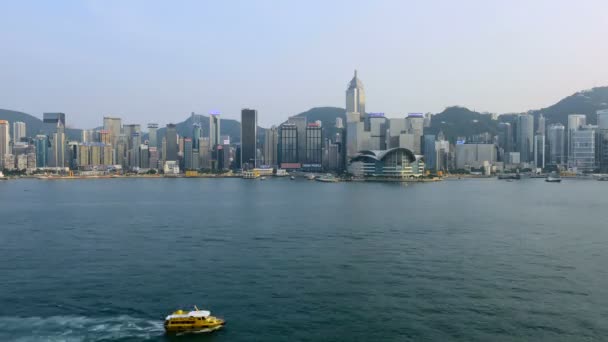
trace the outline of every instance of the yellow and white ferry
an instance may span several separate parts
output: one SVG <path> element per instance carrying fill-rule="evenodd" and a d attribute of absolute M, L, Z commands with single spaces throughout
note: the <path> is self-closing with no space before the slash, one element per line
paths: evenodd
<path fill-rule="evenodd" d="M 182 310 L 178 310 L 169 315 L 165 319 L 164 328 L 167 333 L 173 333 L 178 334 L 178 333 L 201 332 L 209 332 L 217 330 L 224 326 L 225 322 L 223 319 L 212 316 L 211 315 L 210 311 L 204 310 L 200 310 L 195 306 L 193 311 L 187 312 Z"/>

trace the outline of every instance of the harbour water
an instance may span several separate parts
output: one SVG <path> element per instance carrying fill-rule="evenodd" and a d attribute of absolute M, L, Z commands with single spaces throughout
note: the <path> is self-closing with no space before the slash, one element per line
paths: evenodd
<path fill-rule="evenodd" d="M 608 182 L 565 180 L 559 185 L 535 179 L 508 182 L 491 179 L 471 179 L 424 184 L 326 183 L 284 179 L 263 181 L 235 179 L 181 179 L 15 180 L 0 183 L 0 341 L 166 341 L 161 324 L 165 315 L 174 310 L 198 305 L 227 320 L 226 328 L 213 334 L 177 337 L 177 341 L 601 341 L 608 335 L 608 222 L 606 218 Z"/>

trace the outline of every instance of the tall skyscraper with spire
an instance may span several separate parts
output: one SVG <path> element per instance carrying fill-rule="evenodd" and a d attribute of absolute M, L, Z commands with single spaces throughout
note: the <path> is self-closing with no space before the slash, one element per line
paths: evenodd
<path fill-rule="evenodd" d="M 349 113 L 358 114 L 358 121 L 363 121 L 365 113 L 365 95 L 364 88 L 362 82 L 358 79 L 357 74 L 357 70 L 354 71 L 354 76 L 350 82 L 348 87 L 346 91 L 346 104 L 347 122 L 350 118 Z M 352 114 L 352 121 L 357 117 Z"/>
<path fill-rule="evenodd" d="M 354 76 L 350 82 L 346 91 L 346 117 L 347 121 L 346 130 L 346 160 L 356 155 L 360 150 L 368 148 L 370 137 L 369 131 L 364 128 L 366 128 L 365 95 L 363 84 L 357 77 L 357 72 L 355 69 Z"/>

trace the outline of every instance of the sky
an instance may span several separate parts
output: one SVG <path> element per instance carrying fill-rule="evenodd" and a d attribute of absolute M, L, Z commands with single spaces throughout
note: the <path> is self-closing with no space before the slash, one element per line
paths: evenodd
<path fill-rule="evenodd" d="M 112 0 L 36 1 L 6 0 L 0 3 L 0 108 L 22 111 L 41 118 L 43 112 L 65 112 L 69 127 L 88 128 L 101 126 L 103 116 L 120 116 L 124 123 L 181 122 L 192 113 L 205 114 L 216 109 L 226 118 L 239 119 L 241 108 L 257 108 L 259 124 L 264 127 L 280 123 L 290 116 L 318 106 L 344 107 L 346 87 L 356 69 L 365 87 L 368 112 L 385 112 L 388 117 L 399 117 L 411 112 L 441 112 L 446 106 L 461 105 L 475 110 L 500 113 L 517 112 L 546 107 L 575 92 L 597 86 L 608 86 L 608 1 L 563 1 L 559 0 L 511 1 L 381 1 L 271 1 L 259 0 L 237 1 L 162 1 Z"/>

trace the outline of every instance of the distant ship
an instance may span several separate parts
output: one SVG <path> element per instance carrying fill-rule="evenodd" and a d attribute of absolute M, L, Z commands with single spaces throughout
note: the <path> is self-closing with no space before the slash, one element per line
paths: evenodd
<path fill-rule="evenodd" d="M 275 176 L 280 177 L 284 177 L 289 176 L 289 173 L 284 169 L 277 169 Z"/>
<path fill-rule="evenodd" d="M 560 173 L 552 172 L 547 176 L 548 177 L 544 180 L 547 182 L 554 182 L 556 183 L 561 182 L 561 176 L 558 174 Z"/>
<path fill-rule="evenodd" d="M 169 315 L 165 319 L 164 326 L 166 333 L 176 333 L 174 334 L 182 333 L 209 332 L 217 330 L 224 326 L 225 322 L 223 319 L 212 316 L 211 315 L 210 311 L 200 310 L 195 306 L 193 311 L 187 312 L 182 310 L 178 310 Z"/>
<path fill-rule="evenodd" d="M 598 175 L 593 175 L 596 180 L 601 181 L 608 181 L 608 174 L 596 174 Z"/>
<path fill-rule="evenodd" d="M 323 176 L 321 176 L 316 178 L 317 181 L 324 182 L 338 182 L 338 179 L 331 174 L 327 174 Z"/>
<path fill-rule="evenodd" d="M 510 173 L 501 173 L 499 174 L 498 175 L 498 179 L 505 180 L 510 180 L 521 179 L 521 177 L 519 173 L 514 173 L 516 174 Z"/>

